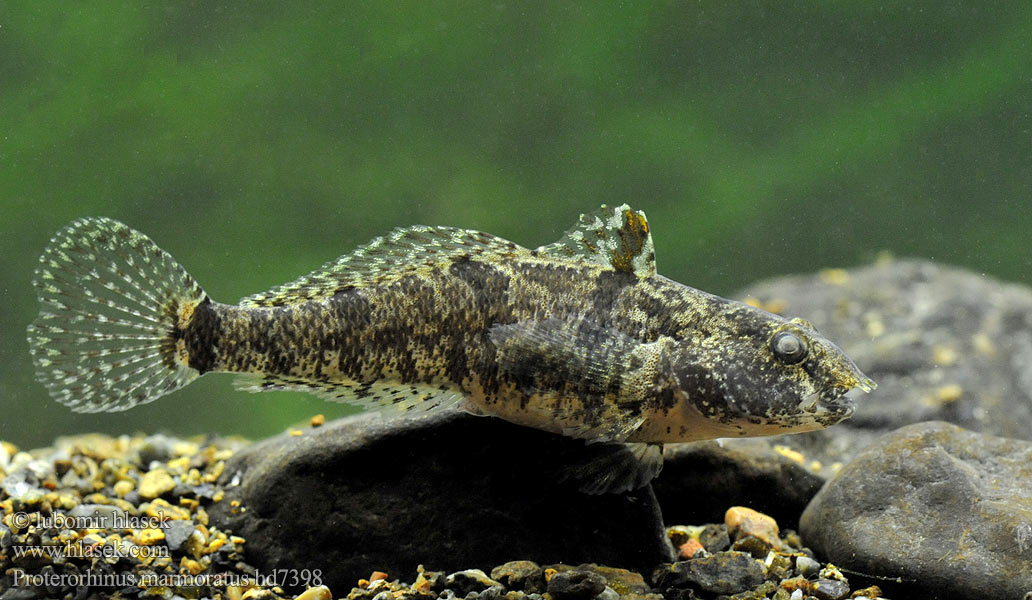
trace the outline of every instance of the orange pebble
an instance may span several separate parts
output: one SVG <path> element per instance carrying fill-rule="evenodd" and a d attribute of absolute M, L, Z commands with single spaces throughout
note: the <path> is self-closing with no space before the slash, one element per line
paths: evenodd
<path fill-rule="evenodd" d="M 690 559 L 697 551 L 705 549 L 697 539 L 689 539 L 688 541 L 682 544 L 679 548 L 679 558 L 684 559 Z"/>

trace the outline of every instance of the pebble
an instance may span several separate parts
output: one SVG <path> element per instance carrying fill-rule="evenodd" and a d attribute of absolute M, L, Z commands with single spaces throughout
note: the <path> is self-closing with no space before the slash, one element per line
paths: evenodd
<path fill-rule="evenodd" d="M 847 595 L 850 589 L 848 584 L 841 581 L 829 579 L 819 579 L 814 585 L 810 593 L 820 600 L 839 600 Z"/>
<path fill-rule="evenodd" d="M 741 506 L 734 506 L 727 510 L 725 517 L 725 522 L 729 536 L 733 537 L 736 541 L 748 536 L 754 537 L 764 542 L 769 547 L 779 547 L 779 527 L 775 520 L 769 516 L 749 508 Z"/>
<path fill-rule="evenodd" d="M 465 595 L 471 592 L 478 592 L 486 590 L 494 586 L 501 586 L 500 582 L 488 577 L 486 573 L 479 569 L 468 569 L 450 574 L 445 578 L 445 585 L 455 590 L 458 595 Z"/>
<path fill-rule="evenodd" d="M 701 543 L 696 539 L 692 538 L 679 546 L 678 553 L 680 559 L 684 560 L 689 559 L 696 555 L 700 551 L 705 552 L 705 549 Z"/>
<path fill-rule="evenodd" d="M 703 527 L 699 534 L 699 541 L 703 546 L 707 552 L 714 553 L 724 551 L 730 548 L 731 543 L 726 525 L 722 524 L 718 525 L 710 524 Z"/>
<path fill-rule="evenodd" d="M 705 591 L 721 594 L 734 594 L 746 591 L 764 582 L 765 575 L 763 566 L 749 554 L 735 551 L 729 551 L 674 563 L 658 568 L 652 580 L 659 587 L 685 587 L 689 585 L 700 588 Z"/>
<path fill-rule="evenodd" d="M 153 499 L 167 492 L 172 491 L 175 487 L 175 480 L 163 469 L 157 468 L 147 472 L 140 480 L 138 492 L 141 498 L 148 499 Z"/>
<path fill-rule="evenodd" d="M 557 572 L 548 580 L 547 592 L 556 598 L 567 598 L 573 600 L 588 600 L 597 596 L 604 591 L 607 586 L 605 577 L 585 570 L 573 570 L 575 571 Z"/>
<path fill-rule="evenodd" d="M 195 524 L 189 520 L 172 520 L 167 523 L 164 528 L 165 542 L 170 550 L 179 550 L 195 530 Z"/>
<path fill-rule="evenodd" d="M 494 568 L 490 575 L 491 579 L 499 581 L 510 589 L 531 592 L 544 592 L 546 588 L 544 580 L 544 571 L 538 564 L 531 561 L 520 560 L 508 562 Z"/>
<path fill-rule="evenodd" d="M 134 485 L 131 481 L 127 480 L 121 480 L 113 485 L 113 491 L 120 497 L 124 498 L 128 494 L 133 491 Z"/>
<path fill-rule="evenodd" d="M 296 597 L 295 600 L 332 600 L 332 594 L 329 588 L 325 586 L 316 586 L 308 589 Z"/>
<path fill-rule="evenodd" d="M 800 556 L 796 558 L 796 568 L 801 575 L 808 578 L 815 576 L 820 572 L 820 563 L 813 559 L 806 556 Z"/>

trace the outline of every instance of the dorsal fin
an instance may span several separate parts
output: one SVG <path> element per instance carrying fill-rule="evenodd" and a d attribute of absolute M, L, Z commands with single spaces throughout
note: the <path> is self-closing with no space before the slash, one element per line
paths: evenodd
<path fill-rule="evenodd" d="M 352 253 L 339 258 L 294 281 L 245 298 L 240 302 L 240 306 L 277 306 L 299 304 L 307 301 L 329 298 L 338 292 L 349 288 L 388 283 L 410 274 L 431 269 L 459 257 L 484 255 L 511 256 L 528 253 L 527 249 L 501 238 L 482 232 L 449 227 L 418 226 L 397 229 L 357 249 Z"/>
<path fill-rule="evenodd" d="M 654 248 L 645 214 L 625 204 L 614 208 L 603 205 L 599 210 L 581 215 L 574 227 L 567 231 L 561 239 L 555 243 L 540 247 L 535 251 L 541 254 L 564 258 L 577 258 L 624 272 L 633 273 L 642 278 L 651 277 L 656 273 Z"/>

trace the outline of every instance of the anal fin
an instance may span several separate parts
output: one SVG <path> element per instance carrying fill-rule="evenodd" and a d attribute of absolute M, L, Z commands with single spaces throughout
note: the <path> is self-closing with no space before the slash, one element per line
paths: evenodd
<path fill-rule="evenodd" d="M 274 375 L 244 375 L 237 379 L 236 388 L 251 392 L 276 391 L 301 391 L 314 394 L 326 400 L 340 402 L 366 410 L 388 414 L 397 413 L 429 412 L 459 406 L 465 398 L 464 394 L 455 390 L 424 384 L 410 384 L 381 382 L 363 383 L 350 380 L 314 380 Z"/>

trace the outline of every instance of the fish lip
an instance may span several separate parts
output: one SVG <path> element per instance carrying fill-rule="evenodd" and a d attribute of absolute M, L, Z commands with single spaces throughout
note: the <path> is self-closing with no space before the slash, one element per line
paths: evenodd
<path fill-rule="evenodd" d="M 842 415 L 843 419 L 851 416 L 855 412 L 857 403 L 855 399 L 847 395 L 849 391 L 854 388 L 843 386 L 832 386 L 818 393 L 814 403 L 818 411 L 827 414 Z"/>

